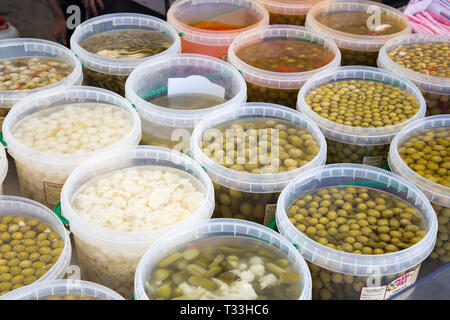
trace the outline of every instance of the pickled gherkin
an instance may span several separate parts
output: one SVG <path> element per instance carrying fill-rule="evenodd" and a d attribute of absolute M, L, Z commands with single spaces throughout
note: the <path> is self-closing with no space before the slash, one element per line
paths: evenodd
<path fill-rule="evenodd" d="M 244 300 L 267 299 L 298 299 L 301 294 L 302 279 L 292 260 L 282 251 L 273 246 L 254 238 L 239 236 L 219 236 L 194 240 L 178 246 L 172 250 L 156 264 L 157 268 L 151 271 L 145 289 L 149 299 L 188 299 L 192 300 L 205 299 L 240 299 Z M 161 273 L 170 274 L 169 278 L 161 278 Z"/>

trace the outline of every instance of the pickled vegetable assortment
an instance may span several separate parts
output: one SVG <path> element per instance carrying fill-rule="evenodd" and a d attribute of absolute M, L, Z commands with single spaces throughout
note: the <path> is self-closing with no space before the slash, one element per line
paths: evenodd
<path fill-rule="evenodd" d="M 82 295 L 69 295 L 61 296 L 55 295 L 53 296 L 47 297 L 43 299 L 39 299 L 42 300 L 99 300 L 99 299 L 88 296 Z"/>
<path fill-rule="evenodd" d="M 198 300 L 203 299 L 234 299 L 251 300 L 272 299 L 277 300 L 298 299 L 301 294 L 301 278 L 292 261 L 284 252 L 260 240 L 239 236 L 218 236 L 195 240 L 179 246 L 160 260 L 152 271 L 148 281 L 145 286 L 148 297 L 154 299 Z"/>
<path fill-rule="evenodd" d="M 375 189 L 357 186 L 336 186 L 316 190 L 299 198 L 287 211 L 289 219 L 297 229 L 313 240 L 332 249 L 359 254 L 382 254 L 394 252 L 405 249 L 419 242 L 426 234 L 422 217 L 418 210 L 405 201 L 389 193 Z"/>
<path fill-rule="evenodd" d="M 17 58 L 0 61 L 0 90 L 16 90 L 35 89 L 54 84 L 70 75 L 74 68 L 72 65 L 60 59 L 45 57 L 39 57 L 35 57 Z"/>
<path fill-rule="evenodd" d="M 236 171 L 254 174 L 274 174 L 294 170 L 306 164 L 317 156 L 320 149 L 319 142 L 308 130 L 301 126 L 284 120 L 267 118 L 253 118 L 236 120 L 223 124 L 216 128 L 205 130 L 203 136 L 202 149 L 203 153 L 222 166 Z M 214 215 L 218 217 L 243 219 L 263 223 L 266 210 L 272 205 L 276 204 L 279 193 L 253 193 L 236 190 L 214 183 L 216 200 Z M 234 136 L 229 135 L 231 132 Z"/>
<path fill-rule="evenodd" d="M 306 14 L 302 15 L 287 15 L 278 13 L 270 12 L 269 11 L 270 19 L 270 24 L 285 24 L 294 25 L 305 26 Z"/>
<path fill-rule="evenodd" d="M 0 217 L 0 296 L 18 288 L 31 284 L 47 273 L 60 257 L 64 246 L 64 242 L 59 234 L 52 229 L 48 224 L 35 218 L 9 215 Z"/>
<path fill-rule="evenodd" d="M 352 163 L 365 164 L 380 167 L 384 162 L 387 158 L 387 155 L 389 151 L 389 145 L 376 145 L 370 146 L 350 144 L 340 142 L 334 140 L 326 139 L 327 143 L 327 164 L 342 163 Z"/>
<path fill-rule="evenodd" d="M 162 96 L 148 101 L 153 104 L 163 107 L 172 109 L 189 110 L 195 110 L 213 107 L 221 104 L 226 102 L 227 100 L 217 96 L 206 94 L 176 94 L 174 95 L 167 96 Z"/>
<path fill-rule="evenodd" d="M 190 26 L 200 29 L 214 31 L 228 31 L 241 29 L 247 27 L 246 25 L 237 25 L 229 24 L 217 21 L 209 20 L 204 20 L 195 23 L 191 23 Z"/>
<path fill-rule="evenodd" d="M 431 181 L 445 186 L 450 188 L 450 128 L 445 127 L 439 128 L 432 128 L 418 131 L 407 138 L 399 144 L 398 152 L 403 161 L 413 170 L 418 174 Z"/>
<path fill-rule="evenodd" d="M 437 215 L 438 221 L 438 232 L 435 246 L 433 251 L 430 255 L 431 259 L 436 259 L 442 262 L 446 263 L 450 263 L 450 208 L 446 207 L 433 203 L 431 203 Z"/>

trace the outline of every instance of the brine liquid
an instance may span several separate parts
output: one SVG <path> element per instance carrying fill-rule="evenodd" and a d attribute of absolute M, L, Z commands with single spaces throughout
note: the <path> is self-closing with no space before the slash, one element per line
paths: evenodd
<path fill-rule="evenodd" d="M 194 110 L 208 108 L 216 106 L 225 103 L 227 100 L 217 96 L 205 94 L 174 94 L 176 95 L 164 96 L 160 97 L 153 100 L 149 100 L 150 103 L 163 107 L 173 109 L 190 110 Z"/>

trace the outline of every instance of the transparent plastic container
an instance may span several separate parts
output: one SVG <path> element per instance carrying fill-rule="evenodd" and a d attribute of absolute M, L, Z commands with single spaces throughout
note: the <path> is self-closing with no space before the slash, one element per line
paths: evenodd
<path fill-rule="evenodd" d="M 269 24 L 269 15 L 264 6 L 256 1 L 246 0 L 181 0 L 173 3 L 167 14 L 167 21 L 179 32 L 181 39 L 182 53 L 195 53 L 204 54 L 225 60 L 227 59 L 228 48 L 236 36 L 248 30 Z M 219 23 L 224 27 L 229 26 L 230 30 L 223 28 L 223 30 L 205 29 L 193 26 L 198 23 L 210 24 Z M 237 26 L 242 27 L 237 29 L 232 26 Z"/>
<path fill-rule="evenodd" d="M 35 89 L 13 90 L 0 90 L 0 131 L 2 126 L 3 121 L 7 114 L 14 104 L 31 94 L 47 89 L 76 85 L 81 85 L 83 78 L 82 68 L 79 61 L 71 51 L 65 47 L 57 43 L 45 40 L 20 38 L 13 38 L 15 39 L 0 40 L 0 61 L 18 58 L 38 57 L 49 58 L 55 58 L 63 60 L 73 66 L 73 71 L 68 77 L 51 85 Z"/>
<path fill-rule="evenodd" d="M 279 232 L 292 243 L 298 245 L 299 251 L 304 259 L 308 261 L 312 276 L 313 286 L 312 299 L 341 299 L 382 300 L 387 298 L 414 283 L 417 277 L 421 262 L 430 254 L 435 243 L 437 230 L 437 220 L 433 208 L 423 193 L 416 187 L 405 179 L 382 169 L 364 165 L 350 164 L 334 164 L 320 167 L 300 174 L 284 189 L 279 198 L 277 206 L 276 221 Z M 386 192 L 402 199 L 418 210 L 422 214 L 426 235 L 418 243 L 400 251 L 384 254 L 365 255 L 346 252 L 330 248 L 314 241 L 296 228 L 288 218 L 286 211 L 296 199 L 316 189 L 341 185 L 363 186 Z"/>
<path fill-rule="evenodd" d="M 64 299 L 65 296 L 80 297 L 90 300 L 125 300 L 124 298 L 114 291 L 106 287 L 92 282 L 80 280 L 68 279 L 70 280 L 56 280 L 44 281 L 31 286 L 29 286 L 15 290 L 15 291 L 5 295 L 0 298 L 2 300 L 54 300 L 51 298 L 58 297 Z"/>
<path fill-rule="evenodd" d="M 443 263 L 450 263 L 450 188 L 440 184 L 431 181 L 420 175 L 413 170 L 403 161 L 398 152 L 398 148 L 406 141 L 416 133 L 422 130 L 437 128 L 448 128 L 450 131 L 450 115 L 438 115 L 425 118 L 415 121 L 402 129 L 393 140 L 390 147 L 388 160 L 390 169 L 397 174 L 403 177 L 421 189 L 431 203 L 437 215 L 438 221 L 438 232 L 435 249 L 430 256 L 433 260 Z"/>
<path fill-rule="evenodd" d="M 0 144 L 0 197 L 3 193 L 3 181 L 4 181 L 7 174 L 8 168 L 8 161 L 6 153 L 4 148 L 3 145 Z"/>
<path fill-rule="evenodd" d="M 209 113 L 218 110 L 226 110 L 234 105 L 244 103 L 246 99 L 246 86 L 245 82 L 239 73 L 234 67 L 223 61 L 212 57 L 196 54 L 180 54 L 154 59 L 142 64 L 133 71 L 126 82 L 126 97 L 137 109 L 141 118 L 143 131 L 141 144 L 161 146 L 174 149 L 183 153 L 189 152 L 190 135 L 196 123 Z M 161 107 L 148 101 L 168 95 L 168 82 L 170 78 L 185 78 L 193 75 L 197 75 L 205 77 L 213 83 L 225 88 L 225 102 L 210 108 L 190 110 Z M 198 83 L 198 86 L 204 86 L 203 83 Z"/>
<path fill-rule="evenodd" d="M 195 225 L 192 225 L 187 228 L 178 228 L 162 239 L 155 242 L 147 251 L 141 260 L 136 271 L 135 280 L 135 296 L 136 300 L 149 300 L 144 288 L 145 284 L 148 280 L 150 274 L 155 268 L 160 259 L 166 255 L 176 247 L 188 242 L 196 240 L 224 236 L 245 237 L 260 240 L 286 253 L 293 262 L 297 270 L 300 274 L 301 281 L 300 285 L 302 290 L 299 300 L 311 300 L 311 276 L 305 261 L 294 247 L 288 241 L 272 230 L 268 228 L 251 222 L 233 219 L 212 219 Z"/>
<path fill-rule="evenodd" d="M 42 276 L 33 283 L 29 285 L 25 286 L 25 288 L 33 287 L 37 283 L 44 282 L 51 280 L 62 279 L 66 272 L 66 267 L 70 264 L 72 251 L 71 248 L 71 244 L 68 231 L 67 231 L 62 223 L 53 212 L 41 204 L 25 198 L 13 196 L 0 196 L 0 218 L 4 216 L 18 216 L 35 218 L 49 225 L 54 231 L 58 233 L 64 243 L 63 249 L 56 263 Z M 15 289 L 9 292 L 14 293 Z"/>
<path fill-rule="evenodd" d="M 165 236 L 167 232 L 179 226 L 188 226 L 210 218 L 214 205 L 214 193 L 211 181 L 201 166 L 189 157 L 178 152 L 164 148 L 144 146 L 118 148 L 100 154 L 87 160 L 75 169 L 64 185 L 61 196 L 61 203 L 62 213 L 69 221 L 71 231 L 74 236 L 77 255 L 83 279 L 99 283 L 115 290 L 126 298 L 130 298 L 133 294 L 133 281 L 136 268 L 144 253 L 153 242 Z M 71 199 L 80 187 L 97 176 L 121 169 L 139 166 L 153 166 L 153 165 L 180 169 L 198 179 L 205 189 L 205 196 L 203 204 L 193 213 L 184 220 L 169 227 L 155 230 L 136 232 L 123 232 L 98 226 L 81 217 L 71 206 Z"/>
<path fill-rule="evenodd" d="M 328 148 L 327 163 L 356 163 L 380 166 L 386 161 L 390 142 L 401 129 L 413 121 L 424 117 L 426 106 L 425 101 L 417 87 L 411 82 L 388 71 L 371 67 L 357 66 L 345 66 L 317 74 L 307 81 L 298 94 L 297 109 L 304 114 L 318 125 L 327 139 Z M 419 109 L 415 115 L 404 122 L 391 126 L 372 128 L 365 128 L 339 124 L 333 121 L 326 119 L 315 112 L 306 104 L 305 97 L 313 89 L 330 82 L 353 79 L 358 80 L 368 80 L 386 83 L 403 89 L 415 97 L 419 104 Z"/>
<path fill-rule="evenodd" d="M 294 0 L 259 0 L 266 8 L 269 12 L 270 18 L 270 24 L 284 24 L 304 26 L 305 25 L 306 15 L 308 11 L 313 5 L 323 0 L 302 0 L 298 1 Z"/>
<path fill-rule="evenodd" d="M 450 95 L 450 79 L 446 78 L 423 74 L 402 66 L 393 61 L 388 55 L 389 52 L 400 46 L 410 44 L 418 44 L 428 42 L 444 42 L 449 43 L 450 41 L 448 37 L 428 34 L 412 34 L 397 37 L 386 42 L 386 43 L 380 50 L 378 58 L 378 67 L 380 68 L 389 70 L 413 82 L 421 91 L 427 103 L 427 115 L 450 114 L 450 108 L 449 99 Z"/>
<path fill-rule="evenodd" d="M 191 156 L 203 166 L 214 183 L 216 204 L 213 217 L 220 218 L 237 218 L 251 221 L 266 225 L 274 217 L 276 204 L 279 193 L 292 179 L 305 170 L 324 164 L 326 159 L 326 142 L 319 128 L 311 121 L 299 113 L 289 108 L 283 106 L 265 103 L 247 103 L 232 109 L 216 112 L 201 121 L 195 128 L 191 138 Z M 315 157 L 304 165 L 293 170 L 283 172 L 258 174 L 234 170 L 215 162 L 204 153 L 199 145 L 202 141 L 203 134 L 207 129 L 214 128 L 236 120 L 263 119 L 263 118 L 278 119 L 287 121 L 299 127 L 307 130 L 318 142 L 320 149 Z M 223 201 L 221 197 L 231 197 L 232 201 Z M 251 210 L 243 208 L 249 206 Z M 271 160 L 279 160 L 278 157 Z"/>
<path fill-rule="evenodd" d="M 340 66 L 341 55 L 339 49 L 333 41 L 323 37 L 313 32 L 306 31 L 304 27 L 284 25 L 273 25 L 247 32 L 237 37 L 230 46 L 228 56 L 228 62 L 235 66 L 242 74 L 247 83 L 247 100 L 250 102 L 265 102 L 274 103 L 290 107 L 295 109 L 296 102 L 298 91 L 306 81 L 313 75 L 318 72 L 334 68 Z M 320 45 L 330 50 L 335 56 L 331 62 L 324 66 L 310 71 L 302 72 L 278 72 L 268 71 L 251 66 L 237 57 L 236 53 L 240 50 L 255 43 L 282 40 L 295 40 L 309 42 Z"/>
<path fill-rule="evenodd" d="M 308 12 L 305 24 L 307 29 L 328 37 L 334 41 L 340 49 L 342 54 L 342 65 L 364 65 L 376 67 L 378 52 L 386 42 L 388 40 L 398 36 L 411 33 L 411 27 L 408 18 L 400 11 L 390 6 L 375 2 L 360 0 L 344 0 L 340 1 L 323 1 L 313 6 Z M 404 29 L 398 32 L 387 35 L 358 35 L 335 30 L 319 22 L 316 18 L 333 13 L 352 12 L 358 12 L 371 13 L 374 18 L 378 17 L 378 12 L 383 25 L 383 17 L 389 17 L 398 21 L 404 25 Z M 376 24 L 376 19 L 371 23 Z"/>
<path fill-rule="evenodd" d="M 128 13 L 116 13 L 96 17 L 88 20 L 79 25 L 75 30 L 70 40 L 71 49 L 79 59 L 83 65 L 85 76 L 86 84 L 107 89 L 124 96 L 125 92 L 125 82 L 127 77 L 136 66 L 145 61 L 156 57 L 175 54 L 180 52 L 181 48 L 180 43 L 180 39 L 176 31 L 166 22 L 158 18 L 142 14 Z M 123 29 L 128 29 L 158 31 L 172 39 L 173 42 L 169 48 L 162 52 L 149 57 L 134 59 L 124 59 L 106 58 L 90 52 L 81 47 L 81 43 L 89 37 L 109 31 L 117 31 Z"/>
<path fill-rule="evenodd" d="M 47 90 L 33 95 L 22 100 L 13 107 L 3 123 L 3 136 L 8 148 L 8 152 L 15 160 L 21 191 L 24 196 L 40 202 L 52 209 L 60 200 L 60 195 L 62 187 L 69 175 L 76 166 L 86 159 L 104 150 L 108 150 L 120 146 L 137 145 L 141 137 L 141 126 L 140 119 L 136 111 L 126 99 L 114 93 L 104 89 L 84 86 L 74 86 L 55 90 Z M 20 142 L 13 136 L 12 131 L 16 124 L 22 119 L 39 111 L 67 104 L 85 103 L 86 102 L 93 102 L 111 104 L 124 110 L 129 114 L 133 124 L 132 129 L 121 139 L 109 147 L 93 152 L 73 154 L 67 154 L 43 152 L 28 147 Z"/>

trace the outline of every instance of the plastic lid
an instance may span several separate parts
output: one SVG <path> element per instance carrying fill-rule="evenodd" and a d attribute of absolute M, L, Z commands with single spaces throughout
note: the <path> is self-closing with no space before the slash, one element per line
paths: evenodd
<path fill-rule="evenodd" d="M 269 24 L 269 15 L 265 7 L 257 1 L 245 0 L 178 0 L 172 4 L 167 13 L 167 20 L 177 31 L 181 33 L 184 40 L 205 45 L 216 46 L 229 46 L 235 37 L 243 32 L 257 27 L 264 26 Z M 243 28 L 232 30 L 223 31 L 207 30 L 194 27 L 189 25 L 193 22 L 206 21 L 215 19 L 224 20 L 223 23 L 230 23 L 230 17 L 237 17 L 238 21 L 244 21 L 251 24 Z"/>
<path fill-rule="evenodd" d="M 246 100 L 247 88 L 244 80 L 238 71 L 234 67 L 220 59 L 198 54 L 179 54 L 171 56 L 166 56 L 151 60 L 140 65 L 131 73 L 125 84 L 126 98 L 135 105 L 142 119 L 173 127 L 186 127 L 191 128 L 207 114 L 212 111 L 226 109 L 236 104 L 244 103 Z M 167 86 L 169 78 L 184 78 L 192 75 L 198 75 L 206 77 L 212 82 L 225 88 L 225 96 L 226 102 L 208 109 L 186 110 L 165 108 L 151 103 L 141 97 L 159 97 L 162 93 L 167 96 Z"/>
<path fill-rule="evenodd" d="M 324 135 L 331 140 L 338 141 L 343 143 L 359 145 L 380 145 L 389 144 L 396 134 L 405 126 L 413 121 L 424 117 L 426 110 L 426 103 L 418 88 L 411 82 L 391 72 L 372 67 L 356 66 L 345 66 L 319 73 L 310 78 L 299 91 L 297 103 L 297 110 L 303 113 L 320 127 Z M 385 127 L 371 128 L 360 128 L 336 123 L 321 116 L 315 112 L 306 104 L 305 97 L 312 90 L 324 84 L 334 81 L 348 80 L 346 79 L 367 80 L 376 81 L 386 83 L 403 89 L 414 96 L 419 104 L 419 110 L 413 117 L 399 124 Z"/>
<path fill-rule="evenodd" d="M 337 46 L 333 41 L 313 32 L 307 31 L 304 27 L 289 25 L 271 25 L 246 32 L 237 37 L 230 46 L 228 52 L 228 62 L 234 65 L 237 69 L 241 71 L 244 78 L 249 82 L 266 87 L 285 89 L 298 89 L 315 73 L 340 66 L 341 54 Z M 335 56 L 331 62 L 320 68 L 305 72 L 294 72 L 292 73 L 268 71 L 251 66 L 237 57 L 236 53 L 244 47 L 258 42 L 269 41 L 274 39 L 278 40 L 281 38 L 303 41 L 304 40 L 321 45 L 330 50 Z"/>
<path fill-rule="evenodd" d="M 318 2 L 323 0 L 299 0 L 301 1 L 295 0 L 259 0 L 267 9 L 271 13 L 275 13 L 287 15 L 305 15 L 312 6 Z"/>
<path fill-rule="evenodd" d="M 247 221 L 236 219 L 212 219 L 184 228 L 178 228 L 165 235 L 165 237 L 153 243 L 140 261 L 135 274 L 135 296 L 136 300 L 149 300 L 143 285 L 147 282 L 150 273 L 162 257 L 170 252 L 175 247 L 194 240 L 220 236 L 238 236 L 258 239 L 267 243 L 283 251 L 293 261 L 296 268 L 299 272 L 302 280 L 302 292 L 299 300 L 311 300 L 312 283 L 310 271 L 306 263 L 294 246 L 276 232 L 259 224 Z"/>
<path fill-rule="evenodd" d="M 179 152 L 164 148 L 148 146 L 116 148 L 99 154 L 90 158 L 78 166 L 71 174 L 63 186 L 61 197 L 62 214 L 69 220 L 71 230 L 80 238 L 111 242 L 120 245 L 126 244 L 137 245 L 148 245 L 148 243 L 157 239 L 166 232 L 178 226 L 185 226 L 203 220 L 209 219 L 212 214 L 214 206 L 214 192 L 212 182 L 201 166 L 191 158 Z M 205 189 L 205 198 L 203 203 L 197 210 L 184 220 L 172 226 L 155 230 L 136 232 L 127 232 L 112 230 L 98 226 L 82 218 L 72 207 L 70 203 L 72 198 L 79 188 L 87 182 L 99 176 L 116 170 L 139 166 L 152 166 L 150 165 L 173 167 L 184 171 L 198 179 Z"/>
<path fill-rule="evenodd" d="M 67 295 L 84 296 L 100 300 L 125 300 L 123 297 L 114 291 L 104 286 L 92 282 L 80 280 L 52 280 L 50 281 L 46 281 L 14 290 L 13 292 L 6 294 L 0 298 L 0 300 L 46 300 L 53 296 L 63 296 Z"/>
<path fill-rule="evenodd" d="M 19 100 L 33 93 L 39 92 L 46 89 L 63 87 L 81 84 L 83 77 L 82 69 L 80 63 L 73 53 L 67 48 L 57 43 L 45 40 L 21 38 L 13 38 L 15 39 L 0 40 L 0 60 L 9 59 L 28 57 L 45 57 L 61 59 L 72 65 L 74 69 L 71 74 L 62 80 L 50 85 L 41 88 L 20 90 L 0 90 L 0 107 L 5 108 L 10 108 Z"/>
<path fill-rule="evenodd" d="M 78 26 L 71 37 L 70 41 L 71 49 L 78 57 L 87 68 L 100 72 L 117 75 L 127 75 L 138 65 L 144 61 L 161 56 L 179 53 L 181 49 L 181 41 L 176 31 L 166 22 L 158 18 L 142 14 L 128 13 L 117 13 L 104 15 L 89 19 Z M 149 57 L 138 59 L 117 59 L 101 57 L 82 48 L 80 45 L 82 41 L 93 35 L 108 31 L 120 30 L 121 29 L 137 29 L 159 31 L 168 36 L 173 40 L 173 44 L 166 50 L 158 54 Z"/>
<path fill-rule="evenodd" d="M 361 51 L 378 51 L 384 44 L 389 39 L 405 34 L 411 34 L 411 28 L 409 19 L 400 11 L 390 6 L 376 2 L 360 0 L 343 0 L 341 1 L 324 1 L 314 5 L 309 11 L 305 23 L 306 28 L 325 35 L 333 39 L 339 48 Z M 335 30 L 317 21 L 316 18 L 325 14 L 341 12 L 369 12 L 372 5 L 383 9 L 380 15 L 386 15 L 396 19 L 404 23 L 407 27 L 403 30 L 394 34 L 375 36 L 360 35 L 352 34 Z"/>
<path fill-rule="evenodd" d="M 450 42 L 450 38 L 438 35 L 424 34 L 413 34 L 409 35 L 405 35 L 397 37 L 386 42 L 386 44 L 380 49 L 377 63 L 380 68 L 389 70 L 409 79 L 420 89 L 427 92 L 430 92 L 439 94 L 450 95 L 450 79 L 448 78 L 441 77 L 423 74 L 402 66 L 394 62 L 388 55 L 390 51 L 400 46 L 413 43 L 438 42 Z"/>
<path fill-rule="evenodd" d="M 71 244 L 68 231 L 67 231 L 62 223 L 52 211 L 45 206 L 35 201 L 21 197 L 11 196 L 0 196 L 0 216 L 10 215 L 17 216 L 24 216 L 38 219 L 48 224 L 52 229 L 58 233 L 64 242 L 64 246 L 60 256 L 56 262 L 43 276 L 39 278 L 32 284 L 26 287 L 32 286 L 38 282 L 45 280 L 50 280 L 59 279 L 64 276 L 66 267 L 69 265 L 72 255 Z"/>
<path fill-rule="evenodd" d="M 0 144 L 0 186 L 1 186 L 6 176 L 8 169 L 8 161 L 6 153 L 4 148 L 3 145 Z"/>
<path fill-rule="evenodd" d="M 270 193 L 279 192 L 295 177 L 299 174 L 311 168 L 314 168 L 325 163 L 326 159 L 326 141 L 318 126 L 313 122 L 301 114 L 290 108 L 275 104 L 265 103 L 248 103 L 226 110 L 218 111 L 210 114 L 199 123 L 195 128 L 192 134 L 190 147 L 192 157 L 197 161 L 204 166 L 206 171 L 213 181 L 219 184 L 239 191 L 255 193 Z M 291 171 L 273 174 L 255 174 L 236 171 L 225 167 L 215 162 L 203 153 L 199 145 L 205 130 L 219 126 L 231 121 L 241 119 L 248 119 L 250 118 L 274 118 L 291 122 L 305 128 L 318 140 L 320 147 L 319 151 L 315 158 L 303 166 Z"/>
<path fill-rule="evenodd" d="M 102 151 L 113 149 L 119 146 L 133 144 L 137 145 L 141 138 L 141 124 L 139 116 L 136 111 L 128 101 L 120 95 L 104 89 L 86 86 L 74 86 L 58 89 L 46 90 L 28 97 L 22 100 L 15 105 L 7 115 L 3 123 L 2 131 L 4 139 L 8 147 L 8 151 L 13 158 L 29 165 L 35 163 L 46 164 L 53 170 L 70 167 L 74 167 L 84 160 Z M 79 103 L 82 102 L 97 102 L 111 104 L 125 110 L 129 113 L 133 123 L 133 127 L 130 132 L 114 144 L 104 149 L 94 152 L 74 154 L 59 154 L 43 152 L 27 147 L 14 138 L 12 131 L 15 125 L 23 118 L 36 112 L 46 109 L 67 104 Z"/>
<path fill-rule="evenodd" d="M 276 220 L 278 229 L 283 236 L 293 243 L 298 245 L 301 255 L 307 260 L 321 267 L 335 272 L 357 276 L 382 276 L 402 272 L 418 265 L 430 254 L 435 244 L 438 223 L 436 215 L 429 201 L 419 189 L 405 179 L 385 170 L 366 165 L 348 164 L 334 164 L 319 167 L 300 174 L 283 190 L 277 203 Z M 305 193 L 309 193 L 314 189 L 350 183 L 355 183 L 390 193 L 401 198 L 417 209 L 422 215 L 425 221 L 426 235 L 420 242 L 406 249 L 393 253 L 374 255 L 355 254 L 336 250 L 315 242 L 296 228 L 289 220 L 286 213 L 291 204 Z"/>
<path fill-rule="evenodd" d="M 401 158 L 398 152 L 399 145 L 405 141 L 410 136 L 422 130 L 443 127 L 450 128 L 450 115 L 437 115 L 428 117 L 415 121 L 402 129 L 395 137 L 392 142 L 390 147 L 388 159 L 389 166 L 392 171 L 400 175 L 420 188 L 428 198 L 432 202 L 446 207 L 450 207 L 450 188 L 440 184 L 431 181 L 423 177 L 410 168 Z"/>

